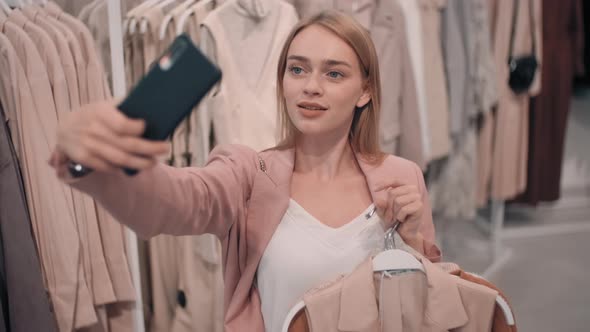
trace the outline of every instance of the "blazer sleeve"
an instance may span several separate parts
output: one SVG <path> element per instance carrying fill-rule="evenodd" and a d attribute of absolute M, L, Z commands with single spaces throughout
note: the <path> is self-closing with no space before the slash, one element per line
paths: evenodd
<path fill-rule="evenodd" d="M 81 179 L 72 181 L 70 185 L 76 189 L 88 194 L 94 198 L 112 214 L 114 218 L 134 231 L 142 238 L 148 238 L 160 234 L 183 235 L 195 235 L 210 233 L 224 239 L 235 221 L 244 214 L 256 171 L 257 153 L 246 146 L 228 145 L 218 147 L 213 150 L 206 166 L 199 168 L 192 167 L 178 168 L 160 164 L 133 177 L 126 176 L 122 172 L 117 174 L 93 173 Z"/>
<path fill-rule="evenodd" d="M 423 174 L 419 166 L 413 163 L 417 179 L 417 185 L 421 193 L 424 210 L 422 216 L 421 225 L 419 230 L 422 237 L 423 247 L 422 251 L 425 257 L 426 257 L 432 262 L 440 262 L 442 258 L 442 254 L 441 251 L 435 243 L 435 230 L 433 222 L 432 210 L 427 189 L 425 183 Z"/>

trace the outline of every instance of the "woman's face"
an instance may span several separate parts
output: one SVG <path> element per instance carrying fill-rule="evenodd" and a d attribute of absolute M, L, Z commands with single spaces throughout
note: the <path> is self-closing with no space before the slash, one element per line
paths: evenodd
<path fill-rule="evenodd" d="M 286 67 L 283 79 L 283 89 L 287 110 L 290 118 L 295 127 L 304 135 L 313 135 L 340 132 L 348 134 L 353 118 L 355 107 L 364 107 L 370 100 L 370 94 L 365 90 L 359 61 L 353 49 L 344 41 L 328 30 L 318 25 L 312 25 L 299 32 L 292 42 L 288 51 Z"/>

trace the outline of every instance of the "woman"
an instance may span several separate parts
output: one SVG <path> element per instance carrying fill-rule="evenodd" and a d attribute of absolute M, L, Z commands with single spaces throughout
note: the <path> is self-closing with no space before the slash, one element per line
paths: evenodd
<path fill-rule="evenodd" d="M 59 176 L 76 188 L 93 196 L 119 220 L 144 238 L 163 233 L 178 235 L 210 233 L 217 235 L 223 243 L 226 314 L 226 331 L 278 331 L 291 305 L 309 289 L 340 274 L 349 272 L 378 249 L 386 227 L 390 227 L 394 221 L 402 222 L 399 232 L 405 242 L 432 260 L 439 260 L 440 253 L 434 244 L 434 228 L 421 170 L 412 162 L 383 154 L 378 147 L 378 129 L 380 90 L 377 56 L 368 33 L 349 16 L 328 11 L 298 24 L 287 39 L 279 60 L 278 77 L 278 97 L 283 139 L 278 147 L 258 153 L 246 147 L 236 145 L 216 147 L 206 167 L 178 169 L 155 163 L 157 156 L 166 152 L 167 143 L 146 141 L 140 138 L 145 125 L 140 121 L 126 118 L 109 103 L 89 105 L 82 111 L 73 113 L 63 121 L 58 133 L 58 143 L 51 161 Z M 71 159 L 97 170 L 92 174 L 77 180 L 68 178 L 67 163 Z M 130 178 L 121 173 L 121 166 L 141 170 L 139 175 Z M 377 207 L 377 214 L 371 217 L 372 208 Z"/>

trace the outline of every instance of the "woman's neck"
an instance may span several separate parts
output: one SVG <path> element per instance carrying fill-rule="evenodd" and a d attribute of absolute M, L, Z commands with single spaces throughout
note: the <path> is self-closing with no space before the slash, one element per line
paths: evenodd
<path fill-rule="evenodd" d="M 360 172 L 355 155 L 350 144 L 347 136 L 330 139 L 315 139 L 311 137 L 300 137 L 296 140 L 295 149 L 295 158 L 294 173 L 313 177 L 322 182 L 328 182 L 338 177 L 347 176 Z"/>

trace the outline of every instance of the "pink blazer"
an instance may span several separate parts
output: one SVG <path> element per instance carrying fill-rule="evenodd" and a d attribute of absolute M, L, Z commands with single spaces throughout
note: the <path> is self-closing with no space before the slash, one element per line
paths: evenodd
<path fill-rule="evenodd" d="M 459 278 L 444 271 L 439 267 L 425 259 L 417 257 L 423 264 L 424 272 L 411 272 L 389 275 L 373 272 L 372 260 L 368 259 L 348 275 L 312 290 L 305 294 L 304 299 L 306 306 L 305 311 L 311 332 L 321 331 L 406 332 L 418 331 L 423 332 L 440 332 L 444 331 L 463 332 L 475 331 L 479 332 L 492 331 L 492 325 L 497 292 L 490 288 Z"/>
<path fill-rule="evenodd" d="M 134 177 L 128 177 L 123 174 L 110 175 L 95 173 L 70 184 L 76 188 L 93 196 L 118 220 L 145 238 L 159 234 L 186 235 L 209 233 L 217 235 L 222 240 L 225 290 L 225 331 L 264 331 L 259 294 L 256 288 L 255 277 L 259 262 L 264 251 L 287 208 L 290 197 L 290 185 L 294 162 L 294 150 L 269 150 L 258 153 L 244 146 L 226 145 L 214 149 L 206 166 L 202 168 L 175 168 L 161 164 Z M 378 166 L 369 165 L 362 157 L 356 156 L 366 177 L 374 202 L 383 198 L 374 189 L 387 183 L 398 180 L 418 186 L 422 193 L 425 209 L 422 218 L 421 230 L 424 240 L 422 251 L 431 261 L 440 261 L 440 252 L 434 243 L 434 229 L 429 201 L 421 170 L 415 163 L 390 155 Z"/>

